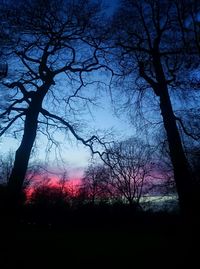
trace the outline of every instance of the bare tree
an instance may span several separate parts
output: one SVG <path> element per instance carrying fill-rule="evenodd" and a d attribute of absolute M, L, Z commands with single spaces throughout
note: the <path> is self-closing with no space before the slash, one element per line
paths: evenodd
<path fill-rule="evenodd" d="M 151 155 L 152 151 L 150 146 L 144 144 L 141 140 L 132 138 L 130 139 L 116 143 L 107 153 L 107 157 L 106 161 L 108 165 L 110 172 L 110 176 L 111 178 L 110 183 L 112 187 L 114 192 L 116 191 L 124 199 L 131 205 L 135 205 L 139 206 L 140 198 L 144 193 L 144 189 L 145 185 L 150 178 L 151 164 Z"/>
<path fill-rule="evenodd" d="M 193 190 L 191 172 L 189 164 L 185 154 L 178 126 L 188 135 L 194 139 L 199 138 L 189 133 L 184 126 L 181 119 L 175 114 L 170 95 L 172 90 L 178 92 L 191 86 L 190 74 L 185 70 L 186 60 L 190 58 L 186 52 L 182 35 L 182 30 L 179 24 L 177 10 L 173 1 L 168 0 L 162 1 L 158 0 L 154 1 L 144 0 L 140 1 L 136 0 L 123 0 L 114 20 L 114 29 L 116 29 L 114 36 L 115 44 L 118 49 L 118 53 L 121 49 L 120 60 L 120 67 L 128 77 L 132 76 L 132 81 L 135 80 L 130 87 L 131 79 L 128 86 L 132 89 L 132 95 L 137 89 L 141 100 L 145 93 L 149 94 L 152 91 L 159 105 L 161 115 L 164 126 L 166 132 L 170 156 L 173 167 L 175 181 L 181 208 L 184 211 L 191 211 L 193 206 Z"/>
<path fill-rule="evenodd" d="M 9 151 L 7 155 L 3 156 L 4 155 L 0 155 L 0 182 L 4 184 L 8 183 L 10 175 L 11 175 L 13 165 L 14 161 L 14 159 L 13 152 Z"/>
<path fill-rule="evenodd" d="M 110 196 L 109 182 L 109 178 L 110 176 L 108 170 L 104 165 L 90 165 L 85 172 L 83 177 L 82 179 L 82 183 L 81 188 L 87 198 L 87 200 L 94 204 L 97 202 L 104 200 L 108 200 Z"/>
<path fill-rule="evenodd" d="M 183 0 L 179 1 L 177 0 L 173 0 L 172 3 L 174 4 L 176 11 L 178 23 L 181 31 L 181 35 L 182 41 L 184 44 L 185 51 L 191 55 L 191 59 L 187 64 L 187 66 L 191 68 L 191 66 L 196 67 L 194 68 L 198 67 L 198 62 L 195 60 L 194 62 L 194 56 L 200 55 L 200 27 L 199 12 L 200 4 L 198 1 L 192 0 Z"/>
<path fill-rule="evenodd" d="M 67 171 L 63 171 L 59 178 L 58 184 L 61 191 L 62 192 L 64 193 L 66 190 L 66 185 L 68 181 L 69 180 Z"/>
<path fill-rule="evenodd" d="M 4 109 L 0 115 L 2 124 L 0 128 L 0 137 L 17 123 L 22 125 L 21 129 L 22 133 L 21 143 L 16 152 L 14 166 L 9 181 L 8 185 L 14 197 L 21 190 L 24 180 L 31 152 L 38 130 L 46 134 L 49 140 L 51 138 L 51 131 L 62 130 L 69 132 L 78 140 L 93 150 L 92 145 L 99 140 L 96 135 L 88 139 L 83 139 L 79 134 L 77 130 L 77 114 L 79 117 L 81 108 L 85 109 L 89 103 L 93 103 L 95 95 L 91 96 L 90 90 L 86 86 L 98 85 L 97 81 L 90 80 L 89 74 L 97 75 L 101 71 L 106 69 L 104 61 L 100 61 L 101 51 L 101 40 L 103 40 L 103 34 L 100 27 L 95 27 L 99 21 L 99 16 L 100 8 L 99 4 L 89 0 L 77 1 L 55 1 L 51 0 L 42 2 L 37 0 L 33 1 L 20 1 L 17 6 L 13 5 L 13 11 L 7 18 L 7 23 L 11 26 L 16 25 L 20 26 L 17 34 L 15 38 L 15 44 L 12 43 L 8 50 L 9 54 L 9 59 L 18 70 L 16 74 L 1 83 L 10 94 L 10 104 Z"/>

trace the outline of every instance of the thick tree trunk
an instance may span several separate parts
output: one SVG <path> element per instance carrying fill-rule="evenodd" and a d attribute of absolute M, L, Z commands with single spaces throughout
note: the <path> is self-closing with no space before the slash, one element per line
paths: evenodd
<path fill-rule="evenodd" d="M 171 161 L 173 166 L 175 182 L 176 182 L 176 186 L 179 198 L 179 202 L 180 204 L 181 210 L 187 212 L 191 210 L 194 205 L 192 203 L 193 198 L 192 197 L 192 181 L 191 174 L 188 162 L 185 155 L 180 136 L 177 126 L 170 99 L 167 87 L 166 89 L 162 89 L 162 93 L 160 96 L 160 107 L 165 129 L 166 131 L 169 148 Z"/>
<path fill-rule="evenodd" d="M 11 175 L 8 182 L 8 188 L 10 196 L 10 198 L 13 202 L 17 202 L 21 194 L 26 173 L 30 156 L 33 145 L 36 137 L 38 121 L 38 117 L 39 113 L 42 103 L 43 97 L 38 95 L 35 93 L 32 99 L 29 107 L 27 110 L 24 126 L 24 131 L 22 140 L 20 145 L 16 152 L 14 164 Z"/>
<path fill-rule="evenodd" d="M 193 183 L 190 169 L 189 164 L 185 155 L 180 135 L 178 129 L 170 98 L 168 88 L 161 61 L 158 51 L 155 51 L 155 54 L 153 56 L 153 60 L 155 72 L 157 83 L 157 88 L 153 90 L 160 99 L 160 107 L 161 113 L 163 120 L 164 126 L 166 131 L 169 148 L 171 161 L 173 166 L 174 174 L 175 181 L 179 200 L 180 207 L 183 213 L 188 213 L 192 211 L 194 205 L 193 192 Z"/>

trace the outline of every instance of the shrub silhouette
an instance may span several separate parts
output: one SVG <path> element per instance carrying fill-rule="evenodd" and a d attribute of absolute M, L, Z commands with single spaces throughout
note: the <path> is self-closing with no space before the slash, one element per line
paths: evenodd
<path fill-rule="evenodd" d="M 60 208 L 68 205 L 69 203 L 69 195 L 67 192 L 63 192 L 60 188 L 56 187 L 48 186 L 41 186 L 43 187 L 38 187 L 32 194 L 30 199 L 30 203 L 37 207 L 41 208 L 42 209 L 46 209 Z"/>

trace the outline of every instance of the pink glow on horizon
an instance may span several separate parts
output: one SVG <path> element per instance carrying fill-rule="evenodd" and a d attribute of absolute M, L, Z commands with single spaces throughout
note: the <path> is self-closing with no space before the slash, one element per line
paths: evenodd
<path fill-rule="evenodd" d="M 75 186 L 79 186 L 80 185 L 82 181 L 81 182 L 81 178 L 71 177 L 73 178 L 70 178 L 65 181 L 65 185 L 67 186 L 71 186 L 71 185 Z M 53 177 L 49 177 L 49 181 L 47 185 L 51 186 L 52 187 L 58 187 L 62 184 L 59 182 L 61 182 L 59 177 L 57 176 L 51 176 Z"/>
<path fill-rule="evenodd" d="M 34 176 L 34 178 L 30 180 L 29 186 L 27 187 L 25 193 L 26 191 L 27 200 L 29 200 L 31 196 L 38 187 L 44 187 L 57 188 L 61 188 L 65 191 L 70 193 L 72 196 L 76 196 L 80 187 L 82 183 L 81 176 L 78 175 L 81 173 L 75 173 L 75 174 L 73 177 L 72 175 L 65 180 L 63 182 L 62 180 L 59 176 L 55 175 L 53 175 L 49 176 L 48 174 L 44 175 L 40 175 L 40 174 Z"/>

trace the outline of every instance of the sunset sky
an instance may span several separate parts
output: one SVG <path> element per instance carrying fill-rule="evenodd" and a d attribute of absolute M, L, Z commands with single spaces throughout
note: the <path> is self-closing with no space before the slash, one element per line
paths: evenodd
<path fill-rule="evenodd" d="M 92 80 L 100 81 L 100 90 L 96 83 L 82 88 L 87 98 L 96 98 L 95 104 L 88 107 L 85 105 L 84 110 L 82 104 L 79 112 L 79 103 L 75 105 L 75 109 L 71 113 L 65 112 L 61 102 L 57 103 L 58 107 L 54 109 L 54 95 L 46 98 L 44 106 L 51 112 L 62 117 L 66 113 L 66 120 L 78 127 L 75 127 L 77 134 L 86 140 L 92 136 L 97 134 L 101 137 L 106 136 L 106 141 L 115 140 L 124 140 L 135 134 L 135 127 L 131 122 L 127 112 L 120 111 L 120 102 L 122 106 L 125 97 L 116 86 L 112 85 L 111 92 L 109 86 L 111 74 L 97 73 L 88 75 L 87 79 L 92 77 Z M 31 166 L 35 162 L 46 166 L 54 176 L 64 170 L 67 170 L 70 179 L 79 179 L 83 172 L 90 162 L 91 156 L 90 150 L 84 146 L 74 138 L 70 132 L 65 133 L 60 130 L 53 133 L 53 137 L 58 145 L 51 144 L 50 139 L 44 135 L 45 131 L 45 127 L 37 132 L 37 137 L 30 161 Z M 21 142 L 23 122 L 19 120 L 20 125 L 16 127 L 17 132 L 14 133 L 15 128 L 11 128 L 0 140 L 1 154 L 5 155 L 10 151 L 15 152 Z M 153 121 L 157 124 L 155 129 L 159 132 L 161 119 L 157 97 L 153 97 L 153 91 L 147 91 L 143 97 L 144 103 L 147 94 L 148 104 L 146 101 L 147 107 L 143 106 L 141 110 L 146 114 L 150 125 Z M 65 83 L 60 75 L 56 82 L 56 90 L 54 94 L 60 97 L 60 101 L 64 102 L 65 94 L 64 87 L 69 87 L 70 83 L 70 79 Z M 104 0 L 105 5 L 107 5 L 106 16 L 110 16 L 116 7 L 118 0 Z M 10 75 L 13 79 L 20 71 L 19 62 L 9 65 L 8 81 Z M 177 103 L 182 110 L 185 102 L 188 108 L 187 100 L 178 103 L 172 94 L 172 102 L 174 107 L 178 108 Z M 0 105 L 4 106 L 6 93 L 0 90 Z M 75 117 L 73 114 L 77 107 L 78 111 Z M 113 101 L 118 104 L 118 106 L 113 106 Z M 128 86 L 130 87 L 131 79 Z M 84 50 L 81 46 L 81 51 Z M 74 87 L 78 85 L 76 83 Z"/>
<path fill-rule="evenodd" d="M 33 150 L 33 155 L 31 161 L 34 161 L 43 163 L 47 162 L 50 169 L 54 171 L 60 168 L 65 167 L 69 172 L 70 177 L 79 177 L 82 173 L 84 168 L 87 167 L 88 163 L 91 158 L 90 150 L 84 146 L 74 138 L 70 134 L 70 137 L 66 139 L 65 135 L 60 132 L 56 135 L 58 135 L 57 140 L 61 143 L 59 148 L 53 147 L 51 151 L 47 152 L 48 145 L 48 141 L 44 135 L 38 134 L 38 138 L 36 144 L 35 150 Z M 97 108 L 95 105 L 91 111 L 91 115 L 88 111 L 87 115 L 81 116 L 80 119 L 83 118 L 87 125 L 86 129 L 86 133 L 88 133 L 88 138 L 96 130 L 101 133 L 105 131 L 106 132 L 111 132 L 119 139 L 125 139 L 133 134 L 134 130 L 130 123 L 125 114 L 121 114 L 120 118 L 117 117 L 110 99 L 109 93 L 104 92 L 104 96 L 99 104 Z M 11 133 L 7 132 L 9 133 L 1 139 L 1 153 L 5 154 L 10 151 L 15 151 L 19 145 L 21 139 L 14 139 L 12 131 Z"/>

